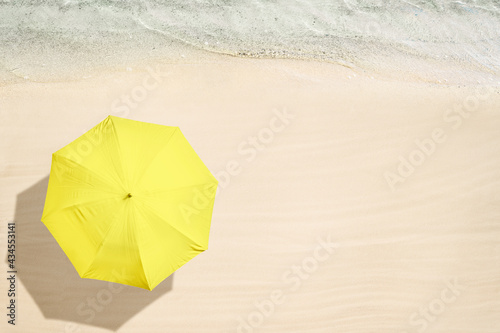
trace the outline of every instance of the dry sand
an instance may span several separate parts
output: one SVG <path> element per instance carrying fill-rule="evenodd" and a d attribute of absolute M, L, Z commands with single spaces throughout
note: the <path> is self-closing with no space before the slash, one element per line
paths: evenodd
<path fill-rule="evenodd" d="M 6 258 L 7 221 L 17 221 L 17 327 L 8 326 L 5 314 L 0 325 L 2 332 L 164 332 L 195 333 L 204 332 L 411 333 L 415 332 L 500 333 L 500 114 L 500 96 L 497 89 L 380 80 L 331 64 L 302 61 L 240 59 L 218 55 L 209 61 L 193 63 L 150 63 L 150 70 L 133 68 L 73 82 L 25 83 L 5 86 L 0 89 L 0 175 L 1 257 Z M 189 262 L 152 292 L 80 278 L 40 220 L 52 154 L 110 114 L 165 125 L 179 126 L 204 162 L 220 181 L 213 217 L 209 250 Z M 2 277 L 0 287 L 3 312 L 7 313 L 7 280 Z M 4 258 L 0 266 L 4 277 L 8 269 Z"/>

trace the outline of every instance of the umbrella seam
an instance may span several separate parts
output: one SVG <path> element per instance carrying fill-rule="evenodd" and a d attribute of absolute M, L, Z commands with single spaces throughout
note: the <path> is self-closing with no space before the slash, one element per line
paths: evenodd
<path fill-rule="evenodd" d="M 205 251 L 206 249 L 198 244 L 198 243 L 194 241 L 189 237 L 174 227 L 169 223 L 167 221 L 167 225 L 171 228 L 179 235 L 188 241 L 189 245 L 189 241 L 202 249 L 194 249 L 197 253 L 195 256 Z M 143 207 L 137 206 L 138 208 L 155 215 L 159 220 L 165 222 L 165 220 L 158 214 L 155 211 L 151 209 L 147 209 L 147 207 Z M 155 281 L 155 286 L 152 288 L 151 282 L 149 280 L 147 276 L 146 269 L 145 271 L 144 266 L 141 267 L 143 267 L 144 275 L 145 275 L 151 290 L 155 288 L 158 284 L 162 282 L 165 278 L 161 279 L 160 280 L 159 282 Z M 173 274 L 176 270 L 184 265 L 189 261 L 192 259 L 192 258 L 182 262 L 181 264 L 177 265 L 173 272 L 168 275 L 167 277 Z M 141 257 L 141 265 L 142 263 L 142 255 L 140 251 L 139 252 L 139 253 Z M 145 219 L 146 223 L 149 219 Z M 140 248 L 140 246 L 137 247 Z"/>
<path fill-rule="evenodd" d="M 104 235 L 101 242 L 97 248 L 95 252 L 95 254 L 92 260 L 84 271 L 84 272 L 82 275 L 82 277 L 86 277 L 85 276 L 89 271 L 90 268 L 99 254 L 103 247 L 104 242 L 105 243 L 107 236 L 111 230 L 114 225 L 116 224 L 119 219 L 118 220 L 118 215 L 117 213 L 114 222 L 109 225 L 108 228 L 104 234 Z"/>
<path fill-rule="evenodd" d="M 149 280 L 149 278 L 143 263 L 142 254 L 140 249 L 139 240 L 137 237 L 135 237 L 136 241 L 137 249 L 141 266 L 142 270 L 148 286 L 148 289 L 151 290 L 151 284 Z M 137 232 L 137 223 L 134 223 L 134 228 L 136 232 L 135 235 L 136 235 L 140 234 Z"/>
<path fill-rule="evenodd" d="M 113 199 L 117 200 L 118 203 L 119 198 L 115 197 L 110 197 L 106 198 L 97 200 L 83 202 L 62 207 L 58 207 L 56 211 L 61 211 L 66 210 L 72 208 L 76 208 L 77 206 L 86 205 L 92 204 L 101 201 L 107 201 Z M 55 213 L 55 211 L 51 211 L 53 212 L 48 212 L 44 215 L 43 216 L 45 220 L 49 217 Z"/>
<path fill-rule="evenodd" d="M 217 185 L 217 183 L 213 182 L 206 182 L 195 184 L 184 186 L 178 187 L 171 189 L 162 190 L 154 191 L 144 191 L 143 193 L 146 195 L 155 195 L 159 193 L 166 192 L 177 191 L 194 187 L 197 187 L 209 184 L 213 185 Z"/>
<path fill-rule="evenodd" d="M 158 214 L 155 208 L 151 206 L 144 202 L 141 203 L 146 206 L 147 206 L 154 215 L 156 215 L 157 218 L 166 223 L 173 229 L 178 233 L 201 248 L 203 248 L 198 242 L 194 240 L 189 236 L 185 234 L 178 229 L 166 220 L 163 218 L 162 218 L 160 214 Z"/>
<path fill-rule="evenodd" d="M 118 165 L 124 165 L 121 146 L 119 140 L 118 141 L 117 129 L 116 125 L 113 119 L 113 117 L 109 116 L 113 129 L 113 133 L 118 150 L 119 161 Z M 123 168 L 121 168 L 122 177 L 121 178 L 122 183 L 122 187 L 127 185 L 126 182 L 127 176 L 126 178 L 125 172 Z"/>
<path fill-rule="evenodd" d="M 68 158 L 65 156 L 60 155 L 56 153 L 54 153 L 54 157 L 55 156 L 62 159 L 73 162 L 73 163 L 79 167 L 80 167 L 91 174 L 93 174 L 96 178 L 100 179 L 103 183 L 110 185 L 112 187 L 116 186 L 117 185 L 123 188 L 124 187 L 119 184 L 115 184 L 111 183 L 104 178 L 102 177 L 94 171 L 80 164 L 73 160 Z"/>
<path fill-rule="evenodd" d="M 139 177 L 136 181 L 134 185 L 135 186 L 140 183 L 140 182 L 149 169 L 151 165 L 160 153 L 161 152 L 167 147 L 172 138 L 176 133 L 180 132 L 180 130 L 177 126 L 175 129 L 168 138 L 167 140 L 161 149 L 158 150 L 154 156 L 150 161 L 148 166 Z"/>

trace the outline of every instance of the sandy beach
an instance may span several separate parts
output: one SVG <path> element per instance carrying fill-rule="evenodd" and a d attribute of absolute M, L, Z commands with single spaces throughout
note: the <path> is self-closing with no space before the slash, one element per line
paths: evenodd
<path fill-rule="evenodd" d="M 7 259 L 7 222 L 15 222 L 17 242 L 16 326 L 9 325 L 4 313 L 1 332 L 235 332 L 239 333 L 262 332 L 373 332 L 404 333 L 423 332 L 498 333 L 500 329 L 500 223 L 500 131 L 498 82 L 487 85 L 446 85 L 433 82 L 390 80 L 326 62 L 270 59 L 249 59 L 220 55 L 207 55 L 204 59 L 187 57 L 184 61 L 147 61 L 136 67 L 106 70 L 86 79 L 55 82 L 28 82 L 3 85 L 0 90 L 0 173 L 1 257 Z M 52 154 L 110 115 L 179 127 L 219 182 L 213 217 L 209 250 L 192 260 L 151 292 L 95 280 L 82 280 L 41 221 Z M 0 285 L 3 312 L 7 313 L 9 281 L 2 277 Z M 1 260 L 1 269 L 7 276 L 7 260 Z"/>

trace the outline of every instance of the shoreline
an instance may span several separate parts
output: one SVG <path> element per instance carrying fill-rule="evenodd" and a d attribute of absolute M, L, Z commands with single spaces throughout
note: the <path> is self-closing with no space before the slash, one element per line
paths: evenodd
<path fill-rule="evenodd" d="M 433 79 L 424 75 L 410 75 L 388 71 L 383 73 L 328 61 L 321 61 L 316 59 L 280 58 L 243 57 L 234 55 L 200 50 L 186 49 L 177 52 L 179 56 L 175 58 L 154 57 L 140 60 L 132 61 L 122 65 L 100 66 L 83 71 L 80 69 L 58 74 L 51 73 L 51 78 L 42 79 L 45 74 L 40 74 L 41 78 L 25 75 L 15 75 L 10 70 L 10 79 L 4 76 L 0 81 L 0 87 L 5 88 L 12 85 L 25 84 L 45 84 L 86 81 L 96 79 L 105 79 L 115 75 L 120 75 L 124 73 L 145 72 L 152 67 L 191 66 L 189 65 L 206 66 L 212 64 L 218 65 L 247 63 L 253 65 L 260 63 L 264 66 L 273 66 L 272 62 L 276 63 L 276 67 L 285 67 L 287 63 L 293 68 L 303 68 L 308 66 L 314 69 L 320 67 L 325 68 L 327 72 L 338 72 L 348 78 L 361 77 L 390 82 L 400 82 L 404 84 L 420 84 L 432 86 L 455 87 L 494 86 L 500 86 L 500 77 L 492 76 L 488 77 L 484 72 L 474 72 L 477 77 L 482 77 L 482 80 L 470 79 L 466 81 L 460 80 L 460 76 L 467 75 L 465 70 L 454 78 L 437 77 Z"/>

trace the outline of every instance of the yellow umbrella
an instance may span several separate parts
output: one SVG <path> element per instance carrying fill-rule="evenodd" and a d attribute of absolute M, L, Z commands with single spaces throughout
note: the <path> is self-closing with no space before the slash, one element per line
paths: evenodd
<path fill-rule="evenodd" d="M 53 154 L 49 182 L 42 220 L 68 257 L 81 277 L 116 282 L 151 290 L 181 266 L 208 248 L 209 232 L 215 195 L 218 182 L 194 151 L 178 128 L 130 120 L 109 115 L 105 120 L 71 143 Z"/>

